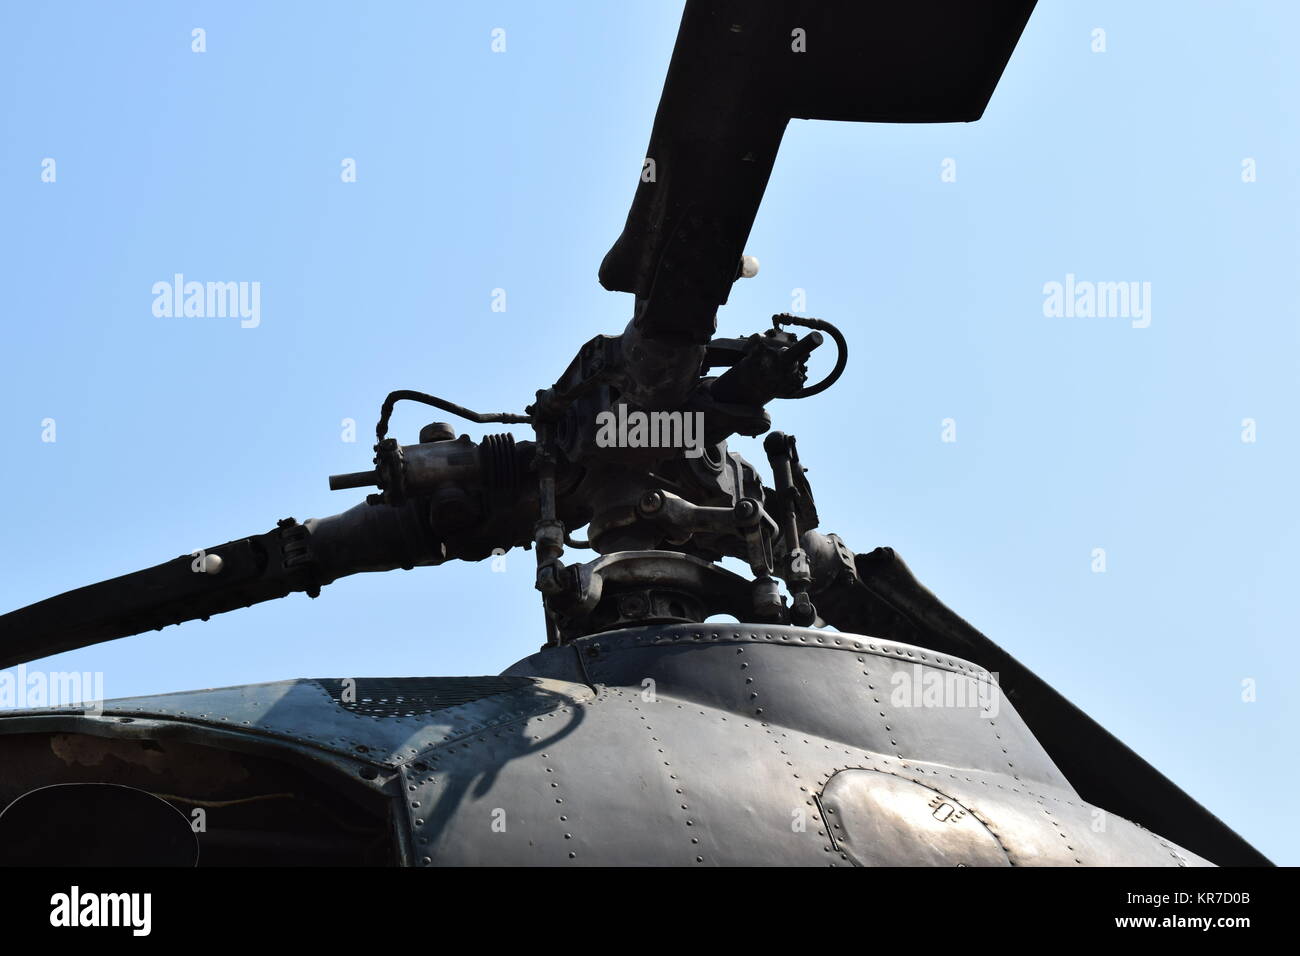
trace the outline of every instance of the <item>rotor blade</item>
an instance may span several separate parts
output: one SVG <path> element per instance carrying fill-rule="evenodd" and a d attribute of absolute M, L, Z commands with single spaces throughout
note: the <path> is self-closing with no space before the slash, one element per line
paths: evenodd
<path fill-rule="evenodd" d="M 353 573 L 441 563 L 441 545 L 434 541 L 423 518 L 428 507 L 382 508 L 362 504 L 338 515 L 299 524 L 290 518 L 282 520 L 275 530 L 183 556 L 156 566 L 71 591 L 0 616 L 0 669 L 50 655 L 225 612 L 304 591 L 314 598 L 322 586 Z"/>
<path fill-rule="evenodd" d="M 598 275 L 604 288 L 637 296 L 636 322 L 648 336 L 705 343 L 715 330 L 717 308 L 726 301 L 789 118 L 882 122 L 944 122 L 977 120 L 982 114 L 1034 6 L 1035 0 L 915 0 L 909 3 L 870 3 L 852 0 L 687 0 L 638 186 L 624 230 L 603 261 Z"/>

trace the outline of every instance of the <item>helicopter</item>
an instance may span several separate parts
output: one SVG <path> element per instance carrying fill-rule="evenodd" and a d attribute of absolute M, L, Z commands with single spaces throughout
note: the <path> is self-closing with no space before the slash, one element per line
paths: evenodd
<path fill-rule="evenodd" d="M 296 520 L 0 615 L 0 668 L 304 592 L 312 597 L 347 575 L 488 559 L 516 548 L 533 551 L 546 628 L 541 648 L 495 675 L 474 677 L 314 678 L 105 701 L 94 707 L 35 707 L 0 713 L 0 862 L 11 864 L 301 865 L 1180 866 L 1267 864 L 1256 849 L 924 587 L 892 548 L 860 552 L 823 526 L 796 437 L 774 429 L 769 404 L 825 394 L 849 369 L 848 336 L 829 320 L 782 312 L 745 338 L 717 337 L 717 314 L 735 282 L 757 271 L 745 245 L 789 120 L 897 123 L 976 122 L 983 114 L 1034 7 L 1032 0 L 984 4 L 945 0 L 914 10 L 829 0 L 687 0 L 627 223 L 598 269 L 603 288 L 633 297 L 633 315 L 619 334 L 596 334 L 522 412 L 479 412 L 429 392 L 399 388 L 379 403 L 371 468 L 329 476 L 334 491 L 370 489 L 364 502 L 331 517 Z M 388 433 L 400 402 L 440 411 L 408 444 Z M 528 425 L 535 438 L 461 434 L 448 416 L 472 425 Z M 762 438 L 768 475 L 727 446 L 732 437 Z M 828 344 L 836 354 L 831 372 L 809 384 L 808 358 Z M 220 826 L 193 826 L 219 806 Z M 861 36 L 887 37 L 863 56 Z"/>

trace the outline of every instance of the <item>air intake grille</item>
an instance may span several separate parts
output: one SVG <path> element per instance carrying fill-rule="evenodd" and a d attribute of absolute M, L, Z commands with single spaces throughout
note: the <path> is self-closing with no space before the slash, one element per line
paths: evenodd
<path fill-rule="evenodd" d="M 423 715 L 535 684 L 532 678 L 484 676 L 475 677 L 397 678 L 320 679 L 316 681 L 341 707 L 354 714 L 373 717 L 409 717 Z"/>

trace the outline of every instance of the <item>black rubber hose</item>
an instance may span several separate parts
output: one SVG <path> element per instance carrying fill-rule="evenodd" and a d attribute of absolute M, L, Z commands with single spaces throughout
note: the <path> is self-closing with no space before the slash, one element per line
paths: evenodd
<path fill-rule="evenodd" d="M 794 325 L 825 332 L 833 338 L 837 347 L 837 357 L 836 364 L 828 375 L 815 385 L 804 388 L 786 398 L 799 399 L 818 394 L 832 386 L 841 376 L 847 365 L 848 351 L 847 341 L 841 332 L 829 322 L 816 318 L 796 316 L 786 313 L 773 316 L 773 326 L 778 328 L 783 325 Z"/>

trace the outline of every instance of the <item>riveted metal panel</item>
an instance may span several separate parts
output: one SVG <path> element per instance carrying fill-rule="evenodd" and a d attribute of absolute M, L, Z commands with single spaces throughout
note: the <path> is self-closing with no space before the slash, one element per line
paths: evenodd
<path fill-rule="evenodd" d="M 964 770 L 912 761 L 900 761 L 863 754 L 860 761 L 836 769 L 842 771 L 865 769 L 911 781 L 947 797 L 956 808 L 964 809 L 991 832 L 1013 866 L 1209 866 L 1207 861 L 1126 820 L 1083 802 L 1074 793 L 1056 788 L 1029 785 L 1000 774 Z M 835 780 L 835 771 L 817 780 L 823 802 L 827 800 L 826 788 Z M 830 813 L 831 833 L 836 836 L 836 814 Z M 842 812 L 834 797 L 826 808 Z M 920 814 L 919 804 L 911 809 Z"/>
<path fill-rule="evenodd" d="M 921 865 L 1178 865 L 1204 862 L 1113 816 L 1100 833 L 1087 826 L 1097 812 L 1064 787 L 1029 787 L 1005 774 L 899 759 L 656 691 L 605 686 L 597 698 L 432 748 L 406 768 L 414 861 L 424 865 Z M 985 835 L 979 854 L 965 841 L 931 847 L 922 834 L 898 834 L 891 852 L 854 855 L 841 830 L 846 815 L 877 812 L 870 804 L 854 805 L 851 794 L 826 794 L 828 783 L 849 770 L 891 777 L 893 789 L 922 795 L 896 824 L 915 817 L 924 829 L 946 803 L 966 816 L 950 821 Z"/>
<path fill-rule="evenodd" d="M 592 682 L 640 689 L 645 681 L 664 692 L 774 724 L 802 730 L 882 754 L 984 770 L 1067 788 L 1068 784 L 986 671 L 961 659 L 904 644 L 810 629 L 719 624 L 710 626 L 678 625 L 622 631 L 588 637 L 574 643 Z M 528 661 L 534 667 L 541 663 L 538 655 Z"/>
<path fill-rule="evenodd" d="M 836 772 L 827 783 L 819 799 L 836 848 L 858 866 L 914 865 L 927 866 L 1011 866 L 1009 856 L 994 834 L 958 800 L 934 788 L 890 774 L 864 769 L 850 769 Z"/>
<path fill-rule="evenodd" d="M 647 700 L 639 692 L 607 687 L 596 700 L 523 721 L 423 755 L 428 775 L 413 775 L 412 812 L 418 860 L 427 864 L 702 865 L 825 864 L 827 856 L 809 786 L 785 762 L 762 723 L 664 695 Z M 800 811 L 806 826 L 795 828 L 793 812 Z"/>
<path fill-rule="evenodd" d="M 445 678 L 440 681 L 475 681 L 499 692 L 437 710 L 403 716 L 347 708 L 328 687 L 342 684 L 342 679 L 298 680 L 105 701 L 101 717 L 109 719 L 125 716 L 163 718 L 177 722 L 223 728 L 258 737 L 269 737 L 393 768 L 436 743 L 449 741 L 497 723 L 562 706 L 575 694 L 590 694 L 584 686 L 538 678 L 510 684 L 483 684 L 500 678 Z M 20 717 L 65 712 L 55 708 L 6 712 L 0 719 L 0 724 Z"/>

